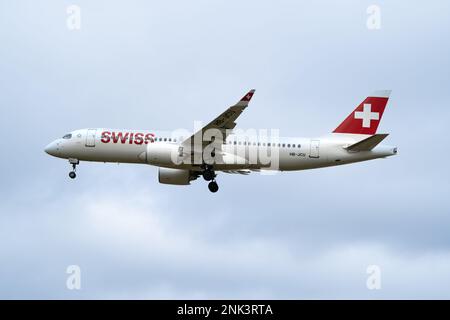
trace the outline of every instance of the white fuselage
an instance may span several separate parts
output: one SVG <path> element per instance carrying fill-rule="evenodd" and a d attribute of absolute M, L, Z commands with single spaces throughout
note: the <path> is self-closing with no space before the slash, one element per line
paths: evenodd
<path fill-rule="evenodd" d="M 339 165 L 392 156 L 397 153 L 397 148 L 393 147 L 380 145 L 369 151 L 347 151 L 346 147 L 368 136 L 351 134 L 331 134 L 320 138 L 298 138 L 292 137 L 280 138 L 276 141 L 233 135 L 228 137 L 216 157 L 222 160 L 213 166 L 217 171 L 226 170 L 253 169 L 269 169 L 284 171 L 300 170 Z M 176 137 L 170 132 L 159 132 L 144 130 L 130 130 L 97 128 L 76 130 L 62 138 L 55 140 L 46 147 L 45 151 L 56 157 L 81 161 L 88 161 L 150 164 L 160 167 L 196 170 L 200 168 L 201 163 L 176 163 L 168 160 L 171 152 L 180 148 L 181 142 L 190 135 Z M 260 159 L 259 154 L 267 154 L 272 155 L 276 154 L 278 163 L 275 167 L 269 165 Z M 251 162 L 251 154 L 257 154 L 256 161 Z"/>

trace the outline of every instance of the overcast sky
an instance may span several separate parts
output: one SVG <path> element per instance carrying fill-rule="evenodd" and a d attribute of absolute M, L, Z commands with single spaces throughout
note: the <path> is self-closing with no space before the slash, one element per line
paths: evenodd
<path fill-rule="evenodd" d="M 0 298 L 292 298 L 450 298 L 450 188 L 448 133 L 450 90 L 450 1 L 443 1 L 168 1 L 49 1 L 0 0 L 0 104 L 1 112 L 0 203 Z M 330 133 L 372 90 L 393 89 L 379 132 L 391 133 L 385 142 L 399 147 L 399 156 L 346 166 L 268 176 L 254 174 L 247 176 L 219 174 L 220 192 L 210 194 L 204 181 L 199 179 L 186 188 L 158 184 L 157 168 L 143 165 L 80 163 L 77 180 L 68 179 L 69 163 L 49 156 L 42 151 L 46 144 L 71 130 L 89 127 L 135 128 L 155 130 L 192 129 L 194 120 L 208 122 L 252 88 L 257 89 L 254 98 L 237 124 L 241 128 L 279 128 L 281 136 L 315 136 Z M 81 290 L 66 289 L 66 267 L 77 264 L 81 269 Z M 366 285 L 369 265 L 378 265 L 381 271 L 381 290 L 369 290 Z M 372 30 L 367 27 L 367 8 L 374 3 L 381 9 L 381 29 Z M 73 3 L 81 9 L 81 30 L 69 30 L 67 7 Z"/>

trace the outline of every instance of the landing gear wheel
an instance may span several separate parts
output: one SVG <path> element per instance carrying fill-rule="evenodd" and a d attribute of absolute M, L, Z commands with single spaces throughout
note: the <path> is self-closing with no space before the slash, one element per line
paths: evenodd
<path fill-rule="evenodd" d="M 208 185 L 209 190 L 213 193 L 217 192 L 219 188 L 217 183 L 215 181 L 211 181 Z"/>
<path fill-rule="evenodd" d="M 206 181 L 210 181 L 213 180 L 215 175 L 213 171 L 209 170 L 205 170 L 203 173 L 203 177 Z"/>
<path fill-rule="evenodd" d="M 69 163 L 72 165 L 73 171 L 72 170 L 69 174 L 69 176 L 71 179 L 75 179 L 76 177 L 76 172 L 75 174 L 76 168 L 76 167 L 79 163 L 80 162 L 76 159 L 69 159 Z"/>

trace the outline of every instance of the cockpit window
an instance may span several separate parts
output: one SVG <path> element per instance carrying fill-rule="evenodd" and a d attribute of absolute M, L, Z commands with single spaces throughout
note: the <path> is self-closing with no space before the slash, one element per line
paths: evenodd
<path fill-rule="evenodd" d="M 63 136 L 63 139 L 71 139 L 72 135 L 73 134 L 67 134 Z"/>

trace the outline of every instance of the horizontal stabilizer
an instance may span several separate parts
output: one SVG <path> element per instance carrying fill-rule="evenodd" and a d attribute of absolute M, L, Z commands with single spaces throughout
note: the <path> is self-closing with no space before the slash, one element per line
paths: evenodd
<path fill-rule="evenodd" d="M 376 134 L 369 137 L 349 146 L 345 148 L 350 151 L 369 151 L 376 147 L 376 146 L 388 136 L 388 134 Z"/>

